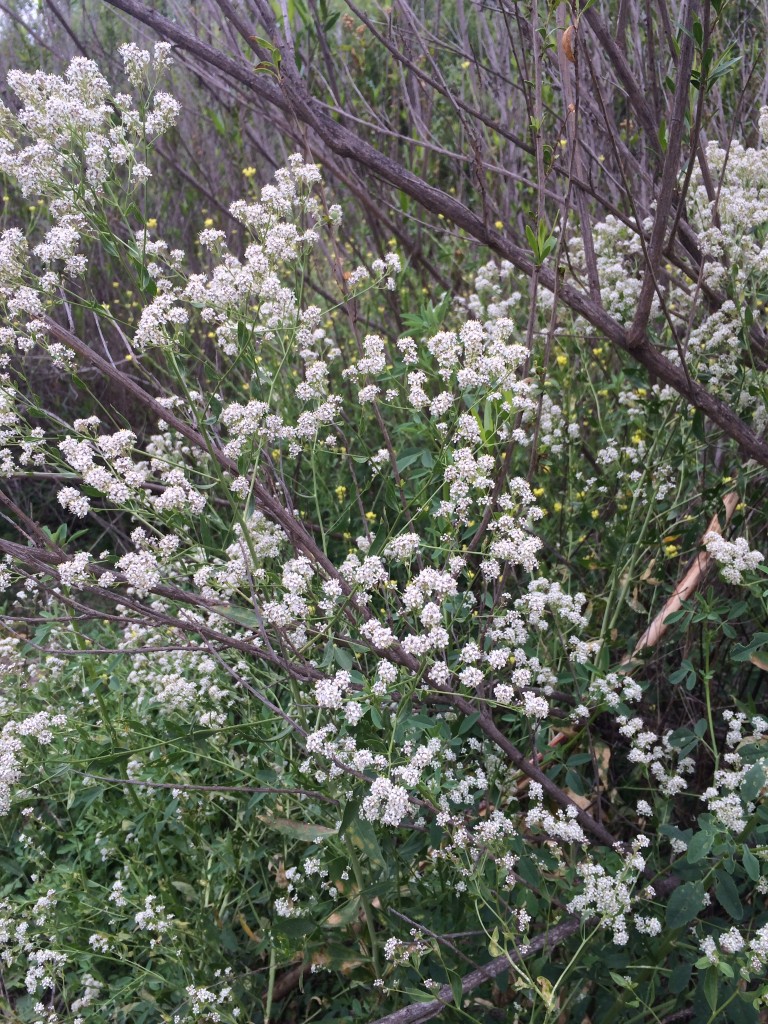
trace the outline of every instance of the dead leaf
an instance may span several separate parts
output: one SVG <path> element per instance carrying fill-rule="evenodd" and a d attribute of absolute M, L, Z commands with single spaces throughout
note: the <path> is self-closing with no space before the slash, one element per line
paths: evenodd
<path fill-rule="evenodd" d="M 567 60 L 572 63 L 576 63 L 575 52 L 577 37 L 576 29 L 572 24 L 565 29 L 562 37 L 561 44 L 563 52 Z"/>
<path fill-rule="evenodd" d="M 692 565 L 677 585 L 672 594 L 635 646 L 632 657 L 647 648 L 654 647 L 667 630 L 666 619 L 680 609 L 683 601 L 689 598 L 695 591 L 703 579 L 711 561 L 708 551 L 700 551 Z M 709 532 L 722 533 L 732 517 L 740 497 L 736 491 L 731 491 L 723 499 L 725 510 L 725 525 L 721 527 L 717 513 L 712 519 L 702 534 L 702 538 Z"/>
<path fill-rule="evenodd" d="M 587 810 L 592 806 L 594 799 L 592 796 L 581 796 L 565 786 L 562 791 L 568 798 L 582 810 Z"/>

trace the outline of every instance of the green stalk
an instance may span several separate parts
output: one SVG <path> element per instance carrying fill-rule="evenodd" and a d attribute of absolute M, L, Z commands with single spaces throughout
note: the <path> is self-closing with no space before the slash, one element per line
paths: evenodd
<path fill-rule="evenodd" d="M 264 1024 L 269 1024 L 270 1021 L 276 974 L 276 948 L 275 950 L 274 940 L 270 950 L 269 958 L 268 983 L 264 1020 Z"/>
<path fill-rule="evenodd" d="M 370 901 L 364 894 L 364 880 L 359 859 L 352 843 L 348 836 L 344 837 L 354 875 L 360 894 L 360 898 L 364 911 L 370 939 L 372 960 L 377 980 L 382 977 L 378 942 L 376 937 L 374 917 Z"/>

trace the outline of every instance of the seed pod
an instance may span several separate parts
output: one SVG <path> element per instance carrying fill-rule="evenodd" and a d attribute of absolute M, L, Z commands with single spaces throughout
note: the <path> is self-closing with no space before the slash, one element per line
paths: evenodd
<path fill-rule="evenodd" d="M 572 24 L 564 30 L 561 41 L 562 50 L 567 60 L 572 63 L 575 63 L 576 29 Z"/>

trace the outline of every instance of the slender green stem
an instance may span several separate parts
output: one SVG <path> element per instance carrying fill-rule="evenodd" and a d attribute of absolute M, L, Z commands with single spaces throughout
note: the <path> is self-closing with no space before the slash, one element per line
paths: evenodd
<path fill-rule="evenodd" d="M 264 1024 L 270 1024 L 272 1005 L 273 1000 L 276 975 L 276 948 L 273 941 L 269 954 L 268 981 L 264 1019 Z"/>
<path fill-rule="evenodd" d="M 363 907 L 370 939 L 372 960 L 377 979 L 382 976 L 378 941 L 376 936 L 375 925 L 372 908 L 370 901 L 364 893 L 364 882 L 362 870 L 359 858 L 353 844 L 347 835 L 345 841 L 355 879 L 359 889 L 361 903 Z"/>

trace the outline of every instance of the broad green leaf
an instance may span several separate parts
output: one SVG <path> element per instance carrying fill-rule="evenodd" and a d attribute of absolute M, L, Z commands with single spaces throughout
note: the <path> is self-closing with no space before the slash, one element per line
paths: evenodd
<path fill-rule="evenodd" d="M 740 662 L 748 661 L 751 654 L 764 646 L 768 645 L 768 632 L 756 632 L 752 640 L 746 645 L 738 645 L 735 647 L 731 657 L 733 661 Z"/>
<path fill-rule="evenodd" d="M 711 1010 L 714 1012 L 717 1006 L 718 998 L 719 975 L 716 968 L 709 968 L 705 975 L 703 986 L 705 998 Z"/>
<path fill-rule="evenodd" d="M 683 927 L 693 920 L 704 906 L 705 898 L 704 888 L 701 882 L 686 882 L 672 893 L 667 906 L 666 917 L 667 926 L 671 928 L 679 928 Z"/>
<path fill-rule="evenodd" d="M 386 869 L 386 863 L 372 825 L 367 821 L 359 817 L 348 826 L 345 834 L 351 841 L 356 848 L 366 855 L 371 863 L 382 870 Z"/>
<path fill-rule="evenodd" d="M 754 765 L 747 773 L 740 788 L 739 794 L 744 801 L 749 802 L 755 800 L 768 781 L 766 777 L 766 771 L 763 765 L 758 763 Z"/>
<path fill-rule="evenodd" d="M 755 856 L 745 844 L 742 848 L 742 863 L 746 873 L 752 881 L 757 882 L 760 876 L 760 865 L 758 860 Z"/>
<path fill-rule="evenodd" d="M 280 834 L 304 841 L 315 842 L 337 834 L 338 829 L 284 818 L 277 818 L 259 814 L 258 818 L 267 828 Z"/>
<path fill-rule="evenodd" d="M 741 920 L 743 916 L 743 909 L 736 885 L 731 876 L 724 870 L 717 870 L 716 875 L 715 894 L 720 904 L 730 917 L 737 921 Z"/>
<path fill-rule="evenodd" d="M 695 834 L 689 843 L 686 858 L 689 863 L 696 863 L 702 860 L 709 854 L 715 838 L 715 834 L 710 831 L 702 831 Z"/>

